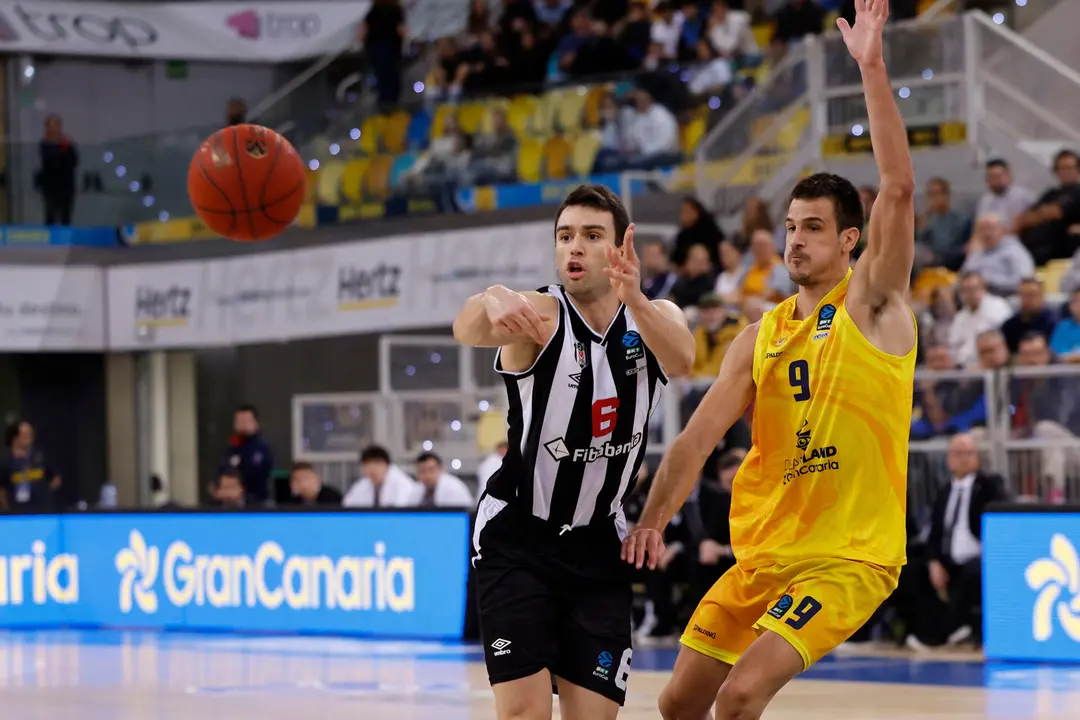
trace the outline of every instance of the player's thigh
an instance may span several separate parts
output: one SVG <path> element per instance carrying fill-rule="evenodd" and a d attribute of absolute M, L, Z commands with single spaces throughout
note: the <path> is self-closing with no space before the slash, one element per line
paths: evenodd
<path fill-rule="evenodd" d="M 755 623 L 755 629 L 771 631 L 788 642 L 802 657 L 804 669 L 808 668 L 862 627 L 877 609 L 896 589 L 900 568 L 889 568 L 858 561 L 838 559 L 817 559 L 798 562 L 785 568 L 786 585 L 778 588 L 769 608 Z"/>
<path fill-rule="evenodd" d="M 562 720 L 615 720 L 619 712 L 620 704 L 614 700 L 591 689 L 583 687 L 562 677 L 556 678 L 560 709 L 560 716 Z"/>
<path fill-rule="evenodd" d="M 658 704 L 662 720 L 701 720 L 706 717 L 723 683 L 732 669 L 731 664 L 702 653 L 685 645 L 680 648 L 671 677 L 660 696 Z"/>
<path fill-rule="evenodd" d="M 715 697 L 715 720 L 742 720 L 760 717 L 771 700 L 781 689 L 804 669 L 803 656 L 788 640 L 771 631 L 764 631 L 734 665 Z"/>
<path fill-rule="evenodd" d="M 585 691 L 593 693 L 619 706 L 625 702 L 632 659 L 631 625 L 632 621 L 632 591 L 629 582 L 591 582 L 579 580 L 563 586 L 559 598 L 558 658 L 552 669 L 555 675 Z M 560 688 L 560 707 L 565 709 L 567 705 L 563 701 Z M 582 693 L 574 692 L 573 697 L 583 697 Z"/>
<path fill-rule="evenodd" d="M 550 671 L 545 669 L 529 676 L 510 681 L 493 684 L 492 688 L 495 696 L 496 714 L 498 720 L 550 720 L 552 716 L 553 700 Z"/>
<path fill-rule="evenodd" d="M 557 602 L 546 579 L 533 568 L 507 560 L 488 550 L 476 567 L 478 613 L 488 675 L 492 686 L 508 683 L 532 676 L 551 667 L 557 658 Z M 546 687 L 547 695 L 551 694 L 550 678 Z"/>

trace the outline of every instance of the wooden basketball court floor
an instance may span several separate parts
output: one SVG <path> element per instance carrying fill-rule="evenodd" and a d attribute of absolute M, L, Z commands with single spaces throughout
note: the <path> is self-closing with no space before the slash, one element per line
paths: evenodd
<path fill-rule="evenodd" d="M 14 720 L 346 720 L 492 720 L 495 716 L 478 646 L 427 642 L 390 642 L 332 638 L 53 631 L 0 631 L 0 716 Z M 827 658 L 780 694 L 765 716 L 766 720 L 883 720 L 1021 718 L 1066 720 L 1080 718 L 1080 667 L 980 662 L 971 656 L 916 656 L 889 651 L 855 657 L 847 653 Z M 627 704 L 620 716 L 626 720 L 657 719 L 656 699 L 667 678 L 675 656 L 674 648 L 637 648 Z"/>

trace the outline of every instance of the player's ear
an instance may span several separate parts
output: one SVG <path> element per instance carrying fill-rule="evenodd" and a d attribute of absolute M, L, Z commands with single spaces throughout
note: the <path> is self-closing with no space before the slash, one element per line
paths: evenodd
<path fill-rule="evenodd" d="M 858 244 L 861 234 L 860 229 L 852 227 L 842 231 L 840 235 L 840 242 L 843 252 L 852 253 Z"/>

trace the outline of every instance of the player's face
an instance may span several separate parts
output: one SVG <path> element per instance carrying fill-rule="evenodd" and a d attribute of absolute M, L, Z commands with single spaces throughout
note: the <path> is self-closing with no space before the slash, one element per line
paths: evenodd
<path fill-rule="evenodd" d="M 786 238 L 785 261 L 791 280 L 801 286 L 809 286 L 844 274 L 849 264 L 850 254 L 858 242 L 859 231 L 853 228 L 838 232 L 834 203 L 832 198 L 792 199 L 786 220 Z"/>
<path fill-rule="evenodd" d="M 555 242 L 556 248 L 556 259 L 560 280 L 570 294 L 583 299 L 591 299 L 611 291 L 611 282 L 602 270 L 609 265 L 606 255 L 606 248 L 615 245 L 616 241 L 613 217 L 610 212 L 582 206 L 571 206 L 564 209 L 557 222 Z"/>

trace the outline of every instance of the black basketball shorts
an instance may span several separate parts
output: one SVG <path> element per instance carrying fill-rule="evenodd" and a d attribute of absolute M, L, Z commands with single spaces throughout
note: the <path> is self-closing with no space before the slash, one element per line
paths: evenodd
<path fill-rule="evenodd" d="M 546 669 L 556 676 L 615 701 L 621 706 L 625 701 L 631 661 L 632 593 L 628 573 L 618 566 L 621 541 L 613 522 L 610 528 L 578 528 L 560 535 L 558 529 L 530 515 L 516 512 L 503 501 L 487 496 L 480 501 L 473 539 L 473 565 L 476 581 L 480 626 L 490 683 L 494 685 L 526 677 Z"/>

